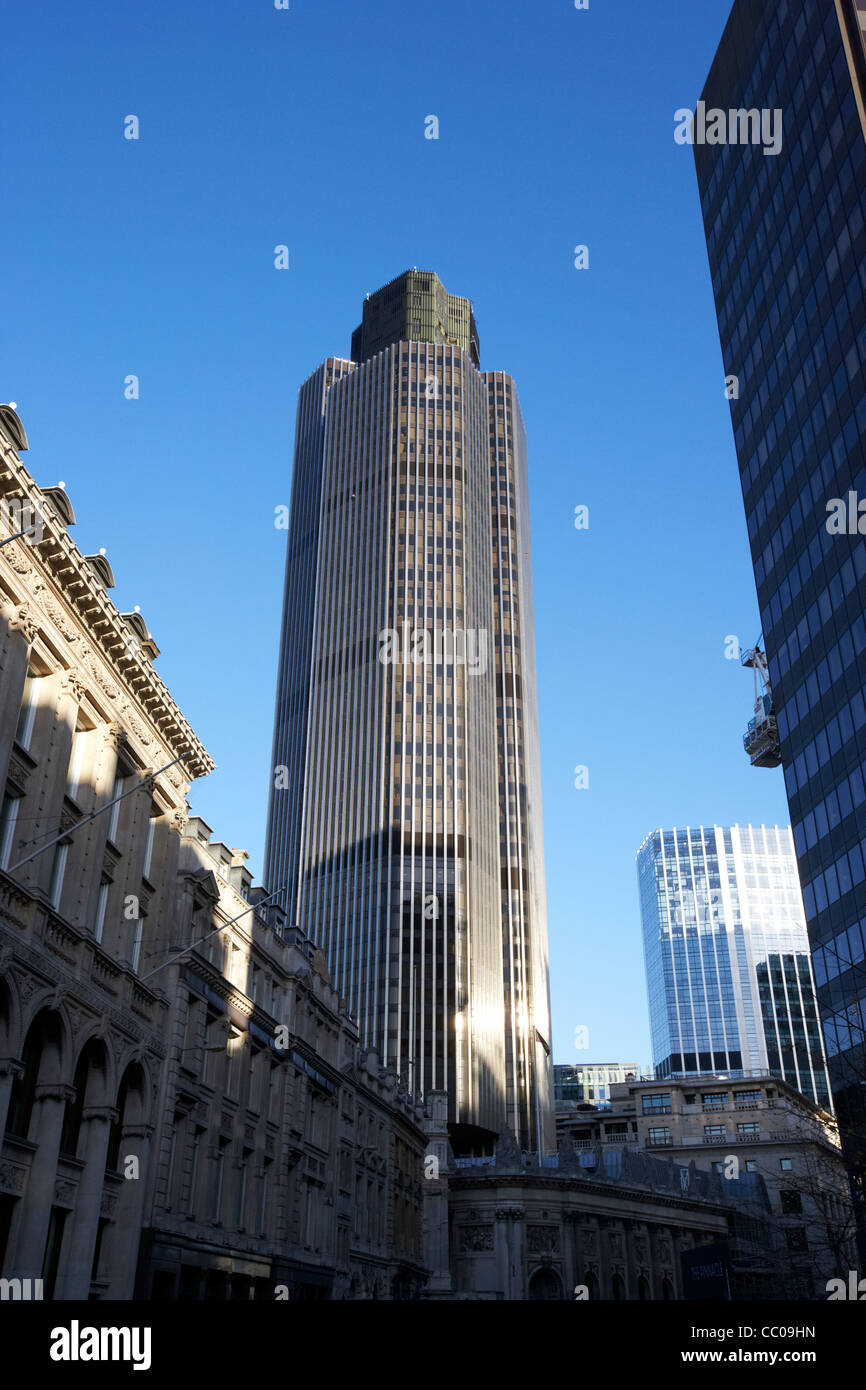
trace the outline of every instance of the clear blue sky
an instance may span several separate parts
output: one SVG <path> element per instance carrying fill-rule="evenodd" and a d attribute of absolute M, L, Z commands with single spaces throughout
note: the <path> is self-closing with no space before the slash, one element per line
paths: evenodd
<path fill-rule="evenodd" d="M 484 367 L 510 370 L 518 383 L 529 439 L 555 1060 L 650 1059 L 634 853 L 650 828 L 684 823 L 788 823 L 781 772 L 750 770 L 740 739 L 752 705 L 751 674 L 723 657 L 727 633 L 753 643 L 759 624 L 691 152 L 673 141 L 674 111 L 697 101 L 729 9 L 729 0 L 592 0 L 584 13 L 567 0 L 295 0 L 282 12 L 268 0 L 93 0 L 85 5 L 19 5 L 4 16 L 2 267 L 4 325 L 0 398 L 17 402 L 32 445 L 27 465 L 42 485 L 64 478 L 79 519 L 74 537 L 85 553 L 106 546 L 122 610 L 138 603 L 162 651 L 157 667 L 219 766 L 192 794 L 193 808 L 261 871 L 285 535 L 273 527 L 274 506 L 288 501 L 296 389 L 327 353 L 346 355 L 363 296 L 411 265 L 437 270 L 450 291 L 474 299 Z M 590 270 L 573 269 L 574 245 L 590 246 Z M 575 505 L 590 506 L 590 531 L 574 530 Z M 122 138 L 126 115 L 140 117 L 140 141 Z M 290 270 L 274 269 L 274 246 L 290 246 Z M 140 376 L 140 400 L 124 400 L 124 377 Z M 590 1050 L 574 1051 L 574 1027 L 590 1028 Z M 573 789 L 575 765 L 589 766 L 589 790 Z M 424 117 L 439 116 L 440 140 L 424 139 Z"/>

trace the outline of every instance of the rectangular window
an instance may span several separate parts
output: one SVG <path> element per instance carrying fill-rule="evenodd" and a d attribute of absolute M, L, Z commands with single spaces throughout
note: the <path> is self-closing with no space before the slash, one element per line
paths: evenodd
<path fill-rule="evenodd" d="M 142 940 L 143 926 L 143 918 L 139 917 L 133 924 L 134 931 L 132 947 L 131 964 L 132 971 L 137 973 L 139 965 Z"/>
<path fill-rule="evenodd" d="M 73 736 L 67 780 L 66 794 L 69 798 L 74 800 L 78 792 L 87 731 L 83 729 L 76 729 Z"/>
<path fill-rule="evenodd" d="M 705 1139 L 709 1139 L 724 1138 L 726 1134 L 726 1126 L 723 1124 L 704 1125 L 704 1131 Z"/>
<path fill-rule="evenodd" d="M 248 1153 L 244 1150 L 236 1177 L 235 1206 L 235 1219 L 234 1224 L 236 1229 L 243 1230 L 245 1225 L 245 1217 L 248 1162 Z"/>
<path fill-rule="evenodd" d="M 149 878 L 152 862 L 152 857 L 156 824 L 157 818 L 153 815 L 151 815 L 148 822 L 148 828 L 145 847 L 145 855 L 142 873 L 144 878 Z"/>
<path fill-rule="evenodd" d="M 215 1223 L 220 1222 L 223 1184 L 223 1174 L 226 1152 L 230 1140 L 219 1138 L 218 1147 L 214 1154 L 213 1163 L 211 1198 L 211 1220 Z"/>
<path fill-rule="evenodd" d="M 802 1202 L 801 1195 L 797 1190 L 782 1189 L 780 1193 L 782 1212 L 786 1215 L 802 1214 Z"/>
<path fill-rule="evenodd" d="M 0 868 L 7 869 L 12 861 L 12 853 L 15 828 L 18 814 L 20 798 L 8 792 L 4 794 L 0 815 Z"/>
<path fill-rule="evenodd" d="M 727 1108 L 728 1102 L 728 1092 L 721 1092 L 719 1093 L 702 1093 L 702 1102 L 704 1109 L 712 1109 L 721 1110 Z"/>
<path fill-rule="evenodd" d="M 666 1127 L 650 1127 L 648 1133 L 648 1143 L 655 1146 L 668 1145 L 671 1141 L 670 1129 Z"/>
<path fill-rule="evenodd" d="M 741 1135 L 758 1135 L 760 1131 L 760 1127 L 758 1123 L 749 1122 L 747 1123 L 737 1123 L 737 1133 Z"/>
<path fill-rule="evenodd" d="M 109 879 L 103 879 L 100 884 L 94 923 L 94 938 L 97 943 L 102 941 L 108 898 L 111 885 Z"/>
<path fill-rule="evenodd" d="M 59 908 L 69 848 L 68 844 L 58 844 L 55 849 L 48 895 L 50 903 L 55 910 Z"/>
<path fill-rule="evenodd" d="M 734 1092 L 735 1104 L 738 1109 L 749 1109 L 758 1107 L 760 1100 L 761 1092 L 758 1090 L 746 1090 Z"/>
<path fill-rule="evenodd" d="M 113 804 L 109 813 L 108 836 L 109 841 L 115 842 L 118 828 L 121 806 L 121 802 L 117 799 L 124 793 L 126 777 L 119 771 L 115 777 L 111 800 Z"/>
<path fill-rule="evenodd" d="M 15 740 L 24 751 L 29 749 L 32 736 L 38 702 L 38 683 L 41 678 L 32 671 L 28 671 L 24 686 L 18 721 L 15 733 Z"/>
<path fill-rule="evenodd" d="M 199 1158 L 202 1130 L 196 1128 L 193 1133 L 187 1178 L 187 1185 L 185 1205 L 186 1214 L 192 1216 L 195 1211 L 195 1205 Z"/>
<path fill-rule="evenodd" d="M 647 1095 L 642 1098 L 643 1110 L 643 1115 L 663 1114 L 667 1114 L 671 1113 L 671 1097 L 669 1093 L 666 1094 L 659 1094 Z"/>

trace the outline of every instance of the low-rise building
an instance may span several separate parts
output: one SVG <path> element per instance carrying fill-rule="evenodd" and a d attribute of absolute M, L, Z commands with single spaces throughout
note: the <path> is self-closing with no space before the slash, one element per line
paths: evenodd
<path fill-rule="evenodd" d="M 825 1296 L 826 1280 L 857 1266 L 853 1247 L 854 1217 L 834 1118 L 780 1078 L 764 1073 L 736 1077 L 711 1073 L 680 1079 L 624 1082 L 611 1087 L 610 1107 L 593 1111 L 562 1108 L 556 1116 L 560 1141 L 568 1140 L 587 1171 L 601 1167 L 605 1155 L 618 1150 L 663 1154 L 680 1164 L 695 1162 L 718 1173 L 724 1179 L 754 1173 L 765 1182 L 775 1223 L 781 1235 L 779 1261 L 786 1271 L 786 1296 Z"/>
<path fill-rule="evenodd" d="M 146 1298 L 404 1298 L 417 1296 L 426 1278 L 421 1261 L 421 1164 L 425 1145 L 421 1108 L 372 1054 L 359 1048 L 357 1026 L 329 981 L 323 955 L 295 929 L 286 929 L 252 882 L 243 853 L 211 840 L 209 826 L 194 816 L 185 829 L 181 844 L 178 905 L 169 957 L 159 974 L 172 1002 L 168 1027 L 170 1045 L 161 1100 L 160 1142 L 140 1263 L 139 1294 Z"/>
<path fill-rule="evenodd" d="M 589 1170 L 565 1139 L 557 1154 L 538 1159 L 521 1153 L 511 1132 L 501 1134 L 493 1156 L 455 1159 L 448 1151 L 443 1109 L 428 1097 L 429 1154 L 436 1160 L 425 1186 L 428 1201 L 425 1217 L 426 1261 L 430 1269 L 427 1297 L 438 1299 L 535 1300 L 539 1299 L 676 1300 L 691 1294 L 686 1265 L 695 1252 L 706 1250 L 708 1261 L 725 1269 L 732 1296 L 742 1292 L 741 1269 L 754 1267 L 761 1248 L 773 1242 L 763 1184 L 745 1176 L 734 1199 L 716 1173 L 699 1171 L 693 1163 L 684 1169 L 649 1155 Z"/>

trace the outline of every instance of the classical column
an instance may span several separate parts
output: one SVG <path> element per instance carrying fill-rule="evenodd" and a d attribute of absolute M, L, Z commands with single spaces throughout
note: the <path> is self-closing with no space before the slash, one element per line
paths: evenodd
<path fill-rule="evenodd" d="M 132 1124 L 123 1127 L 119 1156 L 119 1168 L 125 1175 L 129 1159 L 137 1158 L 138 1177 L 124 1177 L 123 1186 L 119 1193 L 112 1236 L 108 1289 L 105 1296 L 110 1300 L 130 1300 L 133 1296 L 147 1182 L 150 1143 L 153 1132 L 153 1125 Z"/>
<path fill-rule="evenodd" d="M 0 1144 L 5 1133 L 10 1099 L 14 1080 L 22 1075 L 24 1070 L 24 1065 L 19 1059 L 9 1058 L 0 1059 Z"/>
<path fill-rule="evenodd" d="M 86 1163 L 79 1184 L 71 1228 L 54 1298 L 87 1301 L 89 1296 L 93 1258 L 97 1237 L 111 1124 L 117 1116 L 117 1111 L 111 1107 L 85 1107 L 82 1118 L 83 1142 L 78 1147 Z"/>
<path fill-rule="evenodd" d="M 498 1266 L 505 1299 L 513 1301 L 525 1301 L 527 1297 L 527 1279 L 524 1243 L 525 1237 L 525 1210 L 515 1205 L 496 1209 L 495 1213 L 498 1251 Z"/>
<path fill-rule="evenodd" d="M 37 1144 L 18 1216 L 18 1231 L 14 1258 L 9 1261 L 12 1277 L 41 1279 L 48 1228 L 53 1204 L 59 1152 L 66 1103 L 75 1099 L 75 1091 L 71 1086 L 55 1083 L 37 1084 L 30 1134 Z"/>
<path fill-rule="evenodd" d="M 0 726 L 14 733 L 17 723 L 32 645 L 38 631 L 36 620 L 25 603 L 17 607 L 7 606 L 0 610 L 0 616 L 7 621 L 8 627 L 5 643 L 0 643 Z M 6 765 L 5 760 L 0 769 L 0 778 L 5 782 Z M 4 748 L 8 756 L 11 740 Z"/>
<path fill-rule="evenodd" d="M 566 1210 L 562 1216 L 563 1272 L 566 1299 L 574 1299 L 574 1288 L 582 1282 L 579 1276 L 580 1262 L 578 1243 L 578 1224 L 580 1220 L 580 1213 L 573 1210 Z"/>

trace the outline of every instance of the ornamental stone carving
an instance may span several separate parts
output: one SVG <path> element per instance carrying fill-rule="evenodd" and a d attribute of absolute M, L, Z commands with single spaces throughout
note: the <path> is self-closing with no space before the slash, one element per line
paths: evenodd
<path fill-rule="evenodd" d="M 10 542 L 4 547 L 5 557 L 18 575 L 29 576 L 34 572 L 19 542 Z"/>
<path fill-rule="evenodd" d="M 494 1231 L 492 1225 L 476 1225 L 459 1227 L 459 1247 L 462 1252 L 471 1252 L 492 1251 L 494 1247 Z"/>
<path fill-rule="evenodd" d="M 39 625 L 37 619 L 27 604 L 21 604 L 15 610 L 9 624 L 11 630 L 20 631 L 29 645 L 34 642 L 39 630 Z"/>
<path fill-rule="evenodd" d="M 25 1169 L 4 1160 L 0 1165 L 0 1189 L 10 1193 L 23 1192 L 25 1181 Z"/>
<path fill-rule="evenodd" d="M 554 1254 L 559 1252 L 559 1233 L 557 1227 L 529 1226 L 527 1230 L 527 1242 L 529 1251 L 534 1254 Z"/>
<path fill-rule="evenodd" d="M 61 607 L 51 598 L 46 595 L 42 601 L 45 610 L 63 636 L 70 642 L 77 640 L 79 634 Z"/>
<path fill-rule="evenodd" d="M 17 988 L 20 1001 L 22 1005 L 26 1005 L 39 987 L 41 982 L 31 975 L 21 975 L 17 977 Z"/>
<path fill-rule="evenodd" d="M 11 782 L 22 794 L 26 791 L 27 782 L 30 774 L 29 771 L 17 756 L 13 753 L 10 757 L 7 773 L 7 780 Z"/>
<path fill-rule="evenodd" d="M 525 1211 L 523 1207 L 516 1206 L 496 1208 L 495 1214 L 496 1220 L 511 1220 L 518 1221 L 525 1219 Z"/>
<path fill-rule="evenodd" d="M 62 679 L 60 687 L 62 693 L 73 698 L 76 702 L 81 703 L 85 696 L 86 692 L 83 682 L 73 673 L 67 672 Z"/>
<path fill-rule="evenodd" d="M 151 736 L 136 717 L 132 711 L 132 707 L 128 701 L 124 701 L 121 707 L 123 715 L 129 727 L 143 745 L 149 746 L 153 741 Z"/>
<path fill-rule="evenodd" d="M 83 663 L 94 678 L 102 691 L 110 700 L 118 700 L 120 691 L 105 675 L 99 662 L 90 649 L 83 651 Z"/>

